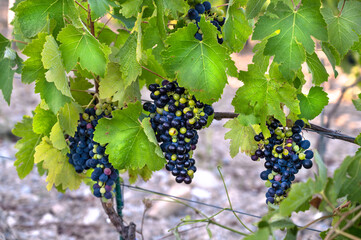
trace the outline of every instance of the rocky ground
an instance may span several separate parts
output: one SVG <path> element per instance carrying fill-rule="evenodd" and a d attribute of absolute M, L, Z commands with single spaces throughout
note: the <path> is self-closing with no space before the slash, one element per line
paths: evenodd
<path fill-rule="evenodd" d="M 13 165 L 13 159 L 15 152 L 13 139 L 9 133 L 14 124 L 25 114 L 29 115 L 39 101 L 39 96 L 33 93 L 34 85 L 21 85 L 18 75 L 14 81 L 14 91 L 10 108 L 2 100 L 0 106 L 0 155 L 5 157 L 0 157 L 0 239 L 43 240 L 57 239 L 61 240 L 100 239 L 118 239 L 118 236 L 102 209 L 99 201 L 93 197 L 88 187 L 84 185 L 78 190 L 62 194 L 53 190 L 48 192 L 45 187 L 45 177 L 39 177 L 35 170 L 24 179 L 20 180 Z M 138 181 L 135 185 L 144 188 L 223 207 L 229 207 L 225 190 L 216 166 L 220 164 L 234 209 L 259 216 L 264 215 L 267 211 L 264 194 L 266 189 L 258 174 L 264 169 L 261 163 L 251 161 L 247 156 L 240 154 L 233 159 L 228 154 L 229 141 L 224 140 L 224 135 L 227 131 L 223 126 L 227 120 L 213 122 L 210 128 L 201 131 L 196 156 L 198 170 L 191 186 L 178 185 L 170 175 L 164 170 L 157 172 L 148 182 Z M 157 195 L 124 187 L 124 217 L 127 222 L 133 221 L 140 230 L 144 208 L 143 199 L 150 199 L 153 205 L 145 214 L 143 229 L 144 239 L 176 239 L 170 230 L 174 228 L 182 218 L 188 217 L 198 219 L 202 217 L 189 207 L 197 208 L 209 216 L 219 211 L 217 209 L 188 202 L 189 206 L 169 202 L 170 198 L 165 198 Z M 359 89 L 350 89 L 345 96 L 332 121 L 330 127 L 349 135 L 355 136 L 361 130 L 361 113 L 356 111 L 350 102 Z M 328 140 L 324 160 L 331 174 L 346 156 L 354 153 L 358 149 L 356 145 L 336 140 Z M 333 78 L 324 88 L 329 92 L 330 104 L 325 111 L 325 119 L 340 95 L 342 85 L 348 85 L 350 80 L 342 73 L 336 82 Z M 230 103 L 240 83 L 233 79 L 229 79 L 230 85 L 225 88 L 222 100 L 214 105 L 215 111 L 234 111 Z M 200 223 L 193 226 L 180 227 L 180 239 L 210 239 L 204 224 Z M 231 212 L 225 212 L 215 217 L 216 221 L 235 230 L 247 233 Z M 209 226 L 214 239 L 239 239 L 241 236 L 214 225 Z M 294 221 L 299 225 L 303 225 L 320 216 L 316 211 L 310 211 L 293 216 Z M 247 51 L 233 57 L 240 69 L 246 69 L 251 60 L 251 53 Z M 256 229 L 253 225 L 258 219 L 250 216 L 238 215 L 250 229 Z M 310 171 L 302 170 L 297 176 L 297 181 L 304 181 L 316 171 L 316 166 Z M 319 239 L 317 232 L 305 230 L 301 232 L 300 239 Z M 313 146 L 317 146 L 319 135 L 312 133 L 305 133 L 305 137 L 311 140 Z M 329 222 L 325 221 L 311 227 L 321 230 L 327 229 Z M 313 123 L 320 124 L 320 118 L 316 118 Z M 275 235 L 279 237 L 284 234 L 280 232 Z M 141 235 L 137 235 L 137 239 L 142 239 Z"/>

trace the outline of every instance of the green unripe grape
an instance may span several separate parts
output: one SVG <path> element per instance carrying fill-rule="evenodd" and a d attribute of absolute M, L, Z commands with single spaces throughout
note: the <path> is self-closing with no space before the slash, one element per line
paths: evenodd
<path fill-rule="evenodd" d="M 189 176 L 193 178 L 194 172 L 193 170 L 188 170 L 187 173 Z"/>
<path fill-rule="evenodd" d="M 192 140 L 188 138 L 187 138 L 186 137 L 184 141 L 187 143 L 188 143 Z"/>
<path fill-rule="evenodd" d="M 190 111 L 191 111 L 190 108 L 187 107 L 183 109 L 183 112 L 184 114 Z"/>
<path fill-rule="evenodd" d="M 268 176 L 268 179 L 271 180 L 275 177 L 274 176 L 271 172 Z"/>
<path fill-rule="evenodd" d="M 203 112 L 200 113 L 201 116 L 205 116 L 205 113 Z"/>
<path fill-rule="evenodd" d="M 160 95 L 160 91 L 158 90 L 154 92 L 154 95 L 157 95 L 155 96 Z"/>
<path fill-rule="evenodd" d="M 102 186 L 104 183 L 100 181 L 98 183 L 99 186 Z"/>
<path fill-rule="evenodd" d="M 285 138 L 285 133 L 281 133 L 280 137 L 283 138 Z"/>
<path fill-rule="evenodd" d="M 180 99 L 180 95 L 178 94 L 174 94 L 173 97 L 175 101 L 176 99 L 176 101 Z"/>
<path fill-rule="evenodd" d="M 98 105 L 97 103 L 95 107 L 98 109 L 101 109 L 102 107 L 102 103 L 98 103 Z"/>
<path fill-rule="evenodd" d="M 216 14 L 217 12 L 217 7 L 212 7 L 210 10 L 211 14 Z"/>
<path fill-rule="evenodd" d="M 177 160 L 177 155 L 175 154 L 174 153 L 171 157 L 172 162 L 173 161 Z"/>
<path fill-rule="evenodd" d="M 264 140 L 264 144 L 267 145 L 269 144 L 269 140 Z"/>
<path fill-rule="evenodd" d="M 194 108 L 193 111 L 193 113 L 197 114 L 199 111 L 199 109 L 198 108 Z"/>
<path fill-rule="evenodd" d="M 97 152 L 96 148 L 93 148 L 92 152 L 93 150 L 93 153 L 97 153 Z"/>
<path fill-rule="evenodd" d="M 187 102 L 187 100 L 186 99 L 182 97 L 183 98 L 180 98 L 179 102 L 183 104 Z"/>
<path fill-rule="evenodd" d="M 223 10 L 218 8 L 216 14 L 219 16 L 223 16 L 224 15 L 224 11 Z M 223 21 L 223 18 L 222 19 Z"/>
<path fill-rule="evenodd" d="M 187 129 L 184 127 L 183 126 L 180 130 L 181 133 L 184 134 L 186 133 Z"/>
<path fill-rule="evenodd" d="M 291 137 L 293 135 L 292 131 L 287 131 L 286 134 L 287 137 Z"/>
<path fill-rule="evenodd" d="M 179 106 L 179 101 L 177 101 L 173 104 L 176 106 Z"/>
<path fill-rule="evenodd" d="M 203 34 L 202 30 L 200 29 L 199 28 L 198 33 Z"/>
<path fill-rule="evenodd" d="M 159 108 L 156 108 L 157 113 L 162 114 L 163 113 L 163 109 Z"/>
<path fill-rule="evenodd" d="M 95 119 L 94 116 L 90 116 L 90 118 L 89 118 L 91 121 Z"/>
<path fill-rule="evenodd" d="M 282 130 L 279 128 L 278 127 L 275 131 L 276 136 L 277 135 L 281 135 L 282 134 Z"/>
<path fill-rule="evenodd" d="M 167 111 L 168 113 L 169 109 L 169 105 L 167 105 L 164 107 L 164 111 Z"/>
<path fill-rule="evenodd" d="M 191 119 L 189 119 L 189 123 L 192 124 L 194 124 L 196 120 L 193 118 Z"/>
<path fill-rule="evenodd" d="M 172 140 L 173 143 L 176 143 L 177 141 L 176 137 L 175 139 L 174 137 Z"/>
<path fill-rule="evenodd" d="M 279 173 L 274 172 L 273 170 L 272 173 L 273 175 L 277 175 Z"/>
<path fill-rule="evenodd" d="M 98 116 L 102 114 L 102 112 L 103 112 L 101 108 L 97 109 L 96 110 L 96 115 L 98 115 Z"/>
<path fill-rule="evenodd" d="M 82 116 L 82 117 L 84 120 L 88 120 L 89 119 L 89 115 L 87 113 L 83 113 Z"/>
<path fill-rule="evenodd" d="M 195 5 L 196 4 L 199 4 L 203 1 L 201 0 L 194 0 Z"/>
<path fill-rule="evenodd" d="M 106 192 L 105 188 L 102 187 L 100 190 L 100 193 L 103 194 Z"/>
<path fill-rule="evenodd" d="M 154 113 L 150 113 L 150 117 L 153 118 L 154 118 L 156 114 Z"/>
<path fill-rule="evenodd" d="M 293 150 L 297 152 L 301 149 L 298 147 L 300 146 L 296 145 L 294 147 L 293 145 Z"/>
<path fill-rule="evenodd" d="M 267 187 L 271 187 L 272 185 L 272 184 L 268 179 L 265 183 L 266 188 Z"/>
<path fill-rule="evenodd" d="M 299 159 L 302 160 L 303 160 L 307 157 L 306 156 L 304 153 L 300 153 L 299 155 Z"/>
<path fill-rule="evenodd" d="M 195 106 L 195 101 L 194 100 L 191 100 L 188 102 L 189 106 L 193 107 L 191 106 Z"/>
<path fill-rule="evenodd" d="M 169 130 L 169 134 L 170 136 L 174 136 L 178 134 L 178 132 L 176 128 L 170 128 Z"/>
<path fill-rule="evenodd" d="M 99 159 L 100 160 L 103 156 L 99 154 L 97 154 L 97 159 Z"/>
<path fill-rule="evenodd" d="M 177 111 L 176 112 L 176 116 L 178 117 L 182 116 L 182 112 L 179 110 Z"/>
<path fill-rule="evenodd" d="M 110 112 L 112 112 L 112 110 L 113 110 L 111 106 L 108 106 L 107 110 Z"/>
<path fill-rule="evenodd" d="M 217 19 L 218 22 L 222 22 L 223 20 L 223 14 L 222 16 L 218 16 Z"/>
<path fill-rule="evenodd" d="M 286 149 L 283 150 L 283 155 L 288 155 L 289 153 L 290 152 Z"/>

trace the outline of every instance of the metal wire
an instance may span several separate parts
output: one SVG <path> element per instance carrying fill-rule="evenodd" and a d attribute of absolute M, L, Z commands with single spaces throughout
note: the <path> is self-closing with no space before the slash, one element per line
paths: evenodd
<path fill-rule="evenodd" d="M 121 185 L 125 187 L 132 190 L 141 191 L 148 193 L 154 194 L 167 197 L 189 202 L 209 207 L 220 210 L 226 210 L 224 211 L 234 212 L 243 215 L 248 216 L 259 219 L 263 218 L 260 216 L 249 213 L 239 210 L 234 210 L 227 208 L 222 207 L 215 205 L 206 203 L 199 201 L 194 200 L 176 196 L 167 194 L 165 193 L 159 192 L 152 190 L 140 187 L 126 184 Z M 15 161 L 17 159 L 15 158 L 3 156 L 0 156 L 0 159 L 3 159 Z M 311 228 L 305 228 L 305 230 L 313 231 L 319 233 L 323 231 L 317 229 Z M 298 226 L 296 227 L 300 227 L 302 226 Z M 124 193 L 124 191 L 121 192 Z"/>

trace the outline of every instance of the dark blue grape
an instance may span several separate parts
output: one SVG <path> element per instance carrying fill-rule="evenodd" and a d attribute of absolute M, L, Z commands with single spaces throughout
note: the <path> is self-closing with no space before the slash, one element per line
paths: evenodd
<path fill-rule="evenodd" d="M 191 9 L 188 11 L 188 15 L 189 19 L 194 20 L 199 16 L 199 14 L 197 10 L 195 9 Z"/>

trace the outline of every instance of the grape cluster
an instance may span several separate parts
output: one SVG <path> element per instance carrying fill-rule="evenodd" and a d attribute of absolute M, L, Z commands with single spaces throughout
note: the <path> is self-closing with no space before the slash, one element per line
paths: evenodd
<path fill-rule="evenodd" d="M 207 125 L 208 117 L 212 115 L 214 111 L 212 107 L 199 101 L 186 90 L 182 87 L 179 87 L 176 81 L 171 82 L 163 79 L 162 86 L 155 84 L 148 85 L 151 92 L 150 98 L 154 100 L 154 103 L 149 102 L 145 102 L 143 106 L 144 110 L 150 112 L 151 125 L 156 135 L 157 141 L 161 142 L 160 146 L 167 160 L 166 169 L 172 172 L 172 175 L 176 177 L 176 182 L 189 184 L 192 182 L 193 174 L 196 172 L 195 161 L 192 156 L 198 141 L 198 135 L 196 130 L 200 130 Z"/>
<path fill-rule="evenodd" d="M 100 145 L 93 140 L 94 130 L 100 119 L 104 117 L 111 118 L 111 113 L 115 108 L 115 107 L 109 98 L 104 102 L 100 102 L 93 108 L 89 108 L 85 109 L 84 113 L 80 114 L 80 119 L 74 137 L 69 137 L 69 143 L 70 153 L 68 153 L 69 163 L 73 165 L 77 173 L 83 173 L 85 170 L 94 169 L 91 175 L 91 179 L 96 182 L 93 186 L 93 193 L 96 197 L 108 199 L 112 198 L 112 193 L 115 186 L 115 182 L 119 175 L 108 160 L 108 155 L 105 154 L 106 145 Z"/>
<path fill-rule="evenodd" d="M 215 7 L 212 7 L 210 2 L 206 1 L 205 0 L 202 4 L 200 0 L 188 0 L 188 4 L 192 6 L 194 6 L 194 8 L 192 8 L 188 11 L 188 15 L 189 21 L 192 21 L 197 24 L 198 28 L 197 34 L 196 32 L 195 34 L 195 38 L 200 41 L 203 39 L 203 35 L 201 30 L 198 24 L 201 18 L 201 14 L 205 14 L 206 20 L 210 20 L 210 21 L 217 29 L 219 33 L 217 35 L 217 39 L 219 44 L 223 43 L 222 31 L 221 27 L 223 26 L 225 22 L 224 11 Z"/>
<path fill-rule="evenodd" d="M 295 179 L 295 176 L 299 171 L 303 167 L 307 169 L 311 168 L 313 164 L 311 160 L 314 155 L 312 150 L 307 150 L 310 146 L 310 142 L 302 138 L 301 131 L 305 124 L 302 120 L 297 120 L 291 128 L 283 126 L 278 120 L 274 119 L 267 124 L 267 125 L 272 137 L 265 139 L 262 133 L 255 135 L 254 139 L 258 144 L 258 149 L 253 152 L 251 159 L 254 161 L 264 158 L 266 160 L 264 165 L 267 170 L 264 171 L 259 175 L 262 180 L 266 181 L 265 185 L 269 188 L 266 194 L 266 203 L 270 203 L 279 204 L 287 195 L 290 189 L 292 183 Z"/>

